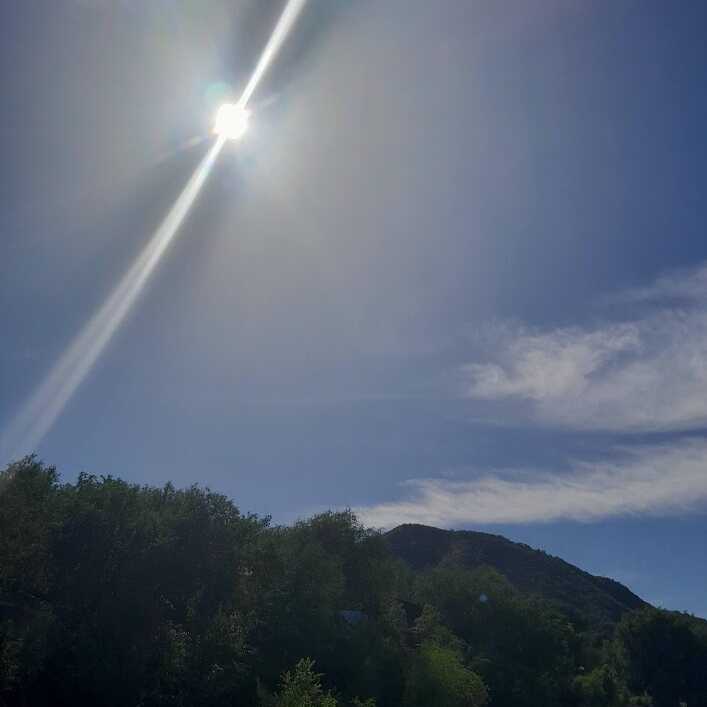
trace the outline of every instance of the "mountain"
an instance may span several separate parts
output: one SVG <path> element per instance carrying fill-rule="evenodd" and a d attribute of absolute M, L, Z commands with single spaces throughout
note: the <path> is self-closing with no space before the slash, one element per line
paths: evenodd
<path fill-rule="evenodd" d="M 486 566 L 494 568 L 506 577 L 521 593 L 538 595 L 552 602 L 576 621 L 587 624 L 597 630 L 608 628 L 617 622 L 626 611 L 643 608 L 649 605 L 619 582 L 606 577 L 595 576 L 559 558 L 501 536 L 482 532 L 445 530 L 417 524 L 404 524 L 386 533 L 385 538 L 392 553 L 417 571 L 435 566 L 444 561 L 452 562 L 468 568 Z"/>

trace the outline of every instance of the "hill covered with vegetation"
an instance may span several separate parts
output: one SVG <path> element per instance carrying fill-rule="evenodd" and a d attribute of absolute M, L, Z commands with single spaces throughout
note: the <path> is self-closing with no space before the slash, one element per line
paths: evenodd
<path fill-rule="evenodd" d="M 226 497 L 198 487 L 182 490 L 131 485 L 117 479 L 82 474 L 75 483 L 62 483 L 53 468 L 28 457 L 0 473 L 0 705 L 6 707 L 237 705 L 259 707 L 598 707 L 707 705 L 707 631 L 692 617 L 651 608 L 624 588 L 496 536 L 404 526 L 386 535 L 363 527 L 351 512 L 321 514 L 287 527 L 273 527 L 268 519 L 244 514 Z M 602 614 L 600 630 L 591 623 L 596 612 Z M 572 600 L 563 590 L 566 586 L 580 595 Z"/>
<path fill-rule="evenodd" d="M 392 552 L 414 569 L 419 571 L 447 562 L 471 569 L 487 566 L 496 569 L 524 594 L 540 596 L 552 602 L 573 620 L 574 624 L 581 624 L 595 632 L 610 633 L 618 620 L 628 611 L 648 607 L 646 603 L 623 585 L 609 578 L 594 576 L 558 558 L 520 543 L 513 542 L 501 536 L 473 531 L 450 531 L 414 524 L 407 524 L 398 527 L 386 534 L 385 538 Z"/>

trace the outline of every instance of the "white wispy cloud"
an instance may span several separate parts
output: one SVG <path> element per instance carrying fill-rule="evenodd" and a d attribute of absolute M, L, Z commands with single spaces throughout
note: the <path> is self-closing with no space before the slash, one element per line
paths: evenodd
<path fill-rule="evenodd" d="M 647 287 L 629 289 L 617 297 L 629 302 L 665 302 L 669 301 L 707 304 L 707 264 L 696 268 L 677 270 L 662 275 Z"/>
<path fill-rule="evenodd" d="M 531 468 L 490 473 L 469 481 L 452 481 L 441 479 L 414 479 L 404 483 L 404 496 L 401 500 L 357 508 L 356 512 L 366 525 L 386 528 L 413 522 L 445 527 L 458 527 L 465 524 L 546 522 L 565 520 L 588 521 L 635 515 L 670 515 L 700 509 L 707 501 L 707 440 L 689 439 L 665 445 L 615 450 L 617 455 L 611 462 L 576 463 L 570 472 L 539 472 Z"/>
<path fill-rule="evenodd" d="M 642 313 L 623 323 L 538 331 L 519 329 L 505 338 L 491 361 L 471 363 L 463 368 L 465 395 L 471 398 L 494 400 L 526 400 L 534 418 L 545 423 L 578 428 L 620 431 L 659 431 L 696 429 L 707 426 L 707 268 L 663 276 L 650 287 L 624 293 L 618 298 L 623 302 L 647 304 Z"/>
<path fill-rule="evenodd" d="M 691 430 L 707 427 L 707 267 L 664 275 L 648 287 L 622 292 L 612 302 L 635 312 L 623 321 L 543 330 L 507 326 L 494 329 L 487 358 L 463 366 L 463 395 L 473 398 L 507 402 L 506 412 L 515 422 L 520 414 L 552 426 L 631 433 Z M 388 528 L 408 521 L 450 527 L 469 524 L 550 522 L 563 520 L 594 521 L 612 517 L 679 514 L 707 507 L 707 439 L 673 437 L 670 442 L 654 445 L 641 444 L 609 449 L 603 462 L 574 461 L 567 470 L 510 469 L 477 474 L 472 480 L 414 479 L 405 482 L 401 499 L 356 509 L 360 517 L 369 525 Z"/>

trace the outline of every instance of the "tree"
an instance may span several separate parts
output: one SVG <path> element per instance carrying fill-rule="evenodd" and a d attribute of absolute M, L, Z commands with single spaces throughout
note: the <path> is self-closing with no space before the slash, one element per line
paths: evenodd
<path fill-rule="evenodd" d="M 230 704 L 235 697 L 245 704 L 255 699 L 255 676 L 248 665 L 251 616 L 242 610 L 235 590 L 253 542 L 268 522 L 242 516 L 227 498 L 198 488 L 179 491 L 168 485 L 162 489 L 143 488 L 112 478 L 81 474 L 75 484 L 60 485 L 55 471 L 29 458 L 10 467 L 0 478 L 0 683 L 5 692 L 0 697 L 9 704 L 57 705 L 102 704 Z"/>
<path fill-rule="evenodd" d="M 275 707 L 337 707 L 338 701 L 329 693 L 324 692 L 321 685 L 321 675 L 314 671 L 314 661 L 308 658 L 300 660 L 292 671 L 285 672 L 281 681 L 281 687 L 276 699 Z"/>
<path fill-rule="evenodd" d="M 61 483 L 54 468 L 29 457 L 0 472 L 0 706 L 5 707 L 80 707 L 84 705 L 154 707 L 231 707 L 375 707 L 479 707 L 489 702 L 495 707 L 660 707 L 707 704 L 707 624 L 686 615 L 651 610 L 625 617 L 610 644 L 581 639 L 564 614 L 540 599 L 521 595 L 498 571 L 457 567 L 451 558 L 433 569 L 415 574 L 392 557 L 381 534 L 363 527 L 351 512 L 321 514 L 290 527 L 270 527 L 269 520 L 242 514 L 228 498 L 204 488 L 142 487 L 113 478 L 81 474 L 74 483 Z"/>
<path fill-rule="evenodd" d="M 27 687 L 41 676 L 49 651 L 50 638 L 55 624 L 55 614 L 49 598 L 52 583 L 51 540 L 61 517 L 58 501 L 59 489 L 57 471 L 29 456 L 11 465 L 0 474 L 0 700 L 17 698 L 26 701 L 32 699 Z"/>
<path fill-rule="evenodd" d="M 573 691 L 572 685 L 576 670 L 577 636 L 566 618 L 545 602 L 520 595 L 504 577 L 490 568 L 467 569 L 447 563 L 420 575 L 415 585 L 415 595 L 420 601 L 436 608 L 444 624 L 466 644 L 472 656 L 471 668 L 483 677 L 496 707 L 534 707 L 541 704 L 545 707 L 564 705 Z"/>
<path fill-rule="evenodd" d="M 629 703 L 622 683 L 610 666 L 603 664 L 594 669 L 575 678 L 574 685 L 576 695 L 580 707 L 622 707 Z"/>
<path fill-rule="evenodd" d="M 638 694 L 645 692 L 652 698 L 655 707 L 673 707 L 683 702 L 689 704 L 707 704 L 707 645 L 693 629 L 687 616 L 650 607 L 643 610 L 625 615 L 617 627 L 615 641 L 616 661 L 626 683 L 632 692 Z"/>
<path fill-rule="evenodd" d="M 429 640 L 421 645 L 412 663 L 405 695 L 405 704 L 412 707 L 482 707 L 487 703 L 488 695 L 483 681 L 477 674 L 465 667 L 459 654 L 453 648 L 445 647 Z"/>

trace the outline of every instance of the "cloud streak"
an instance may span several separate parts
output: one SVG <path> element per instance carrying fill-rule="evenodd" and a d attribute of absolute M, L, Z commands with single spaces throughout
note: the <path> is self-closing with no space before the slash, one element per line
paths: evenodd
<path fill-rule="evenodd" d="M 707 268 L 662 277 L 650 287 L 622 293 L 620 302 L 644 305 L 642 313 L 623 323 L 610 323 L 588 328 L 577 327 L 540 331 L 517 330 L 506 338 L 492 361 L 475 362 L 463 367 L 463 394 L 471 399 L 527 401 L 532 419 L 543 423 L 570 428 L 638 432 L 692 430 L 707 427 Z"/>
<path fill-rule="evenodd" d="M 519 469 L 487 474 L 473 480 L 457 481 L 434 479 L 415 479 L 405 482 L 406 493 L 401 500 L 354 509 L 362 521 L 370 526 L 387 528 L 410 522 L 446 527 L 474 524 L 521 523 L 560 521 L 596 521 L 609 518 L 637 515 L 663 516 L 698 510 L 707 500 L 707 440 L 687 439 L 674 444 L 617 450 L 617 458 L 610 462 L 592 463 L 580 462 L 575 464 L 570 472 L 539 472 L 533 469 Z"/>

